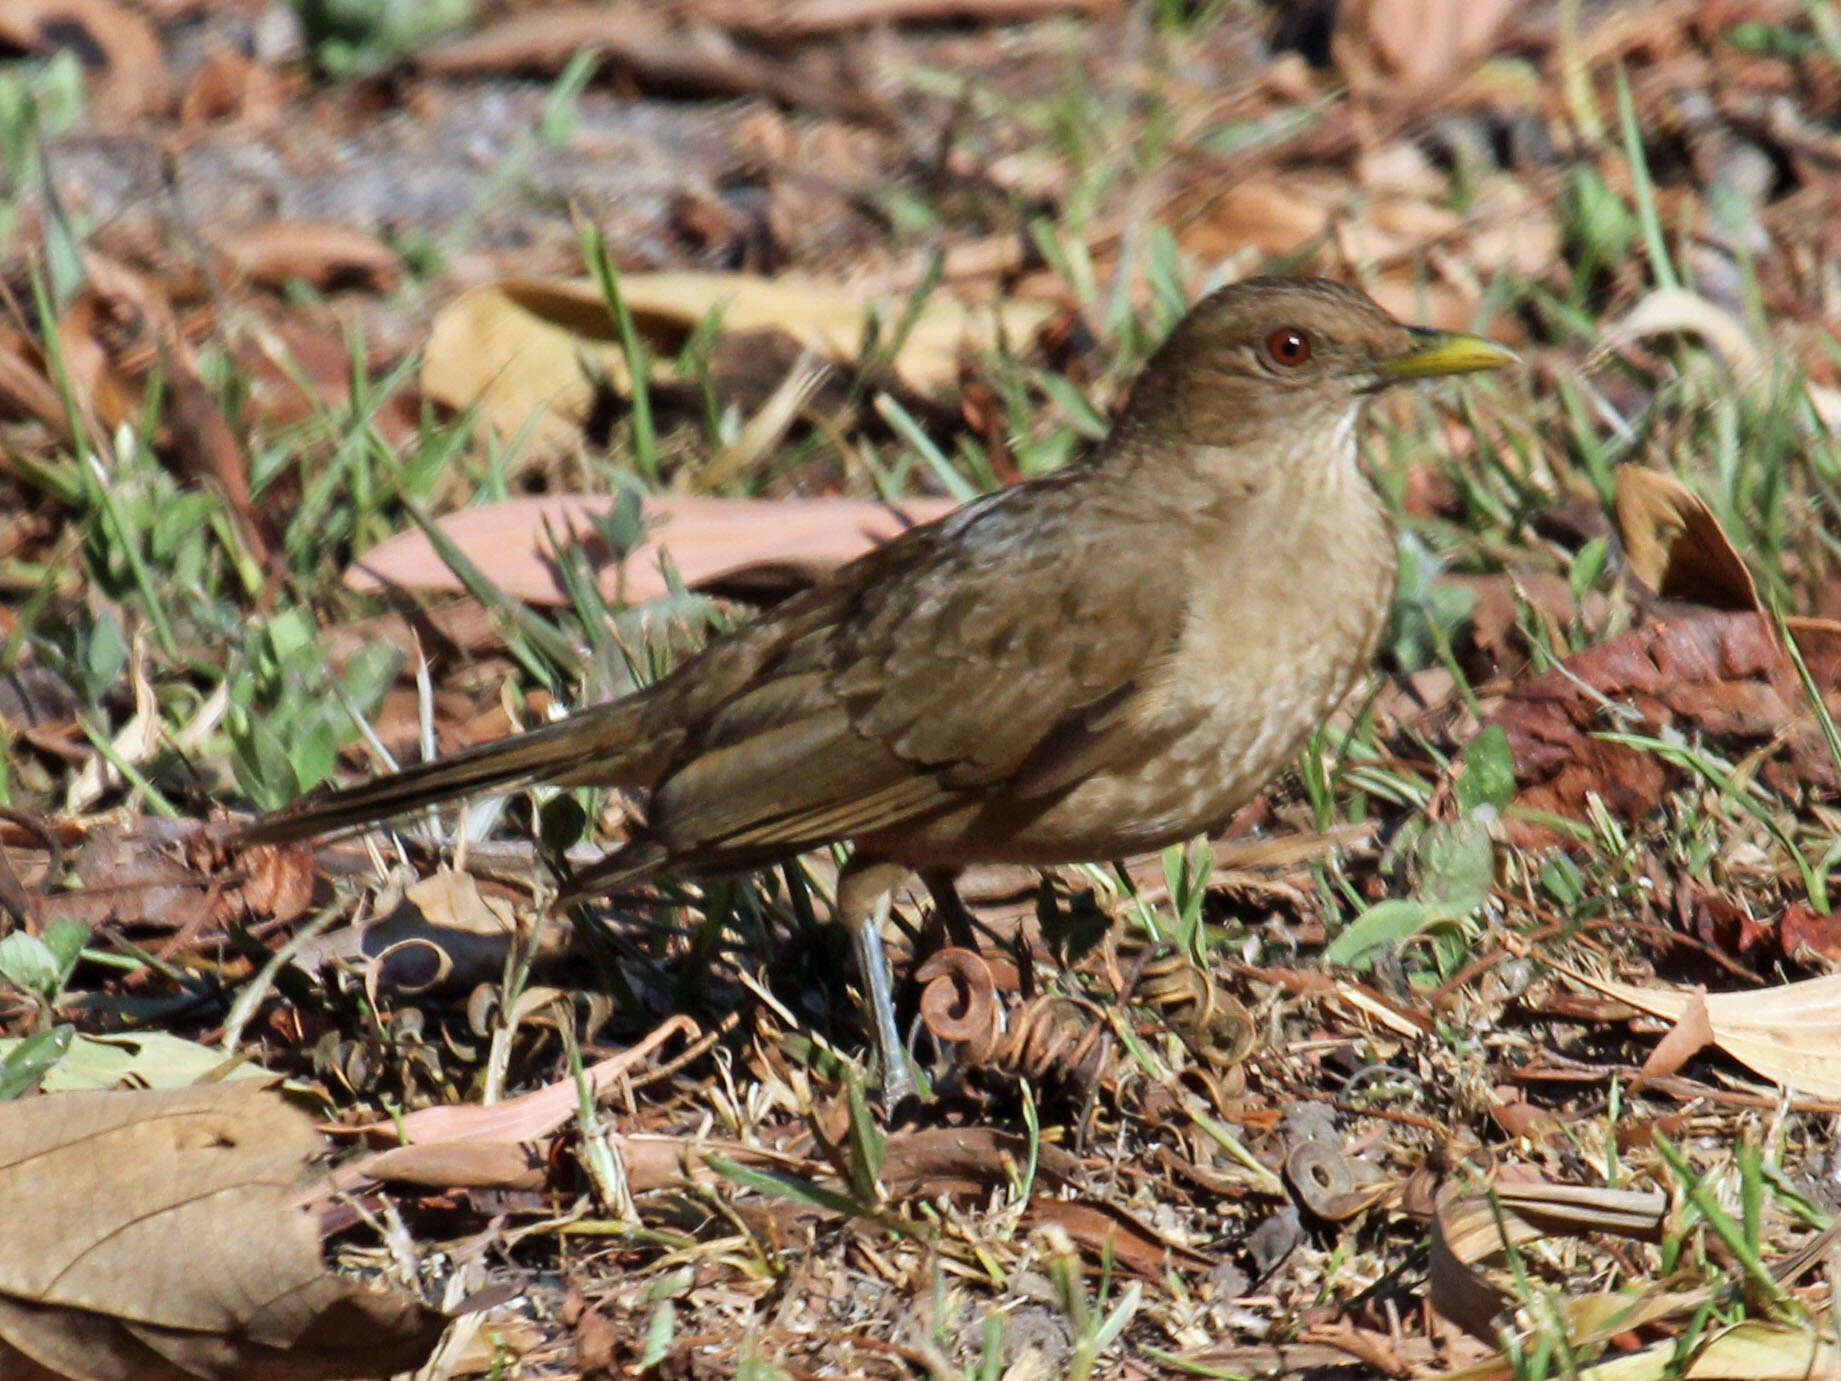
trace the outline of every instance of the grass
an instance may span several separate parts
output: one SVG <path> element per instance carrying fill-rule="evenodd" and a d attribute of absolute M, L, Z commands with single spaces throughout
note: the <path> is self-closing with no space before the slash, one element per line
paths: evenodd
<path fill-rule="evenodd" d="M 1224 871 L 1206 849 L 1172 850 L 1152 873 L 1076 875 L 1043 892 L 1039 914 L 1068 925 L 1082 904 L 1114 921 L 1107 940 L 1033 976 L 1102 1010 L 1115 1042 L 1087 1155 L 1108 1199 L 1239 1269 L 1248 1237 L 1285 1203 L 1269 1154 L 1275 1118 L 1300 1099 L 1335 1105 L 1397 1177 L 1448 1146 L 1542 1161 L 1492 1121 L 1502 1071 L 1540 1049 L 1619 1074 L 1603 1091 L 1533 1093 L 1566 1123 L 1549 1168 L 1666 1189 L 1673 1207 L 1660 1244 L 1545 1241 L 1516 1254 L 1508 1284 L 1523 1325 L 1507 1355 L 1515 1376 L 1579 1375 L 1564 1291 L 1643 1290 L 1666 1278 L 1703 1299 L 1676 1327 L 1676 1373 L 1719 1331 L 1747 1319 L 1804 1326 L 1821 1305 L 1771 1274 L 1774 1259 L 1829 1218 L 1799 1178 L 1801 1152 L 1822 1135 L 1814 1113 L 1723 1107 L 1711 1074 L 1688 1137 L 1619 1137 L 1677 1114 L 1621 1080 L 1648 1047 L 1618 1027 L 1541 1008 L 1543 947 L 1596 965 L 1706 979 L 1691 953 L 1647 949 L 1631 928 L 1667 919 L 1661 889 L 1769 917 L 1796 901 L 1826 912 L 1836 818 L 1818 790 L 1777 784 L 1723 743 L 1613 730 L 1607 738 L 1685 769 L 1661 810 L 1637 820 L 1591 810 L 1566 856 L 1518 852 L 1490 834 L 1513 805 L 1499 741 L 1370 705 L 1323 732 L 1265 801 L 1267 834 L 1378 824 L 1375 843 L 1251 877 Z M 530 912 L 475 996 L 391 994 L 359 959 L 328 965 L 317 984 L 264 960 L 288 939 L 243 931 L 157 955 L 113 925 L 0 940 L 6 1034 L 28 1037 L 0 1063 L 0 1091 L 18 1096 L 92 1017 L 68 999 L 94 991 L 114 1022 L 132 1019 L 119 973 L 170 1005 L 172 1027 L 200 1039 L 228 1024 L 271 1066 L 319 1084 L 341 1112 L 493 1098 L 580 1070 L 589 1044 L 625 1041 L 670 1009 L 739 1027 L 686 1075 L 578 1117 L 581 1208 L 520 1232 L 506 1269 L 576 1272 L 649 1367 L 719 1333 L 734 1375 L 793 1376 L 795 1347 L 775 1317 L 798 1300 L 810 1327 L 887 1333 L 935 1376 L 996 1378 L 1032 1347 L 1066 1376 L 1115 1375 L 1125 1358 L 1187 1376 L 1238 1375 L 1228 1335 L 1291 1345 L 1337 1316 L 1367 1327 L 1424 1289 L 1423 1228 L 1393 1212 L 1308 1225 L 1269 1278 L 1221 1291 L 1187 1271 L 1134 1279 L 1093 1241 L 1027 1215 L 1046 1196 L 1040 1154 L 1069 1145 L 1083 1117 L 1025 1075 L 973 1098 L 975 1120 L 1025 1135 L 1028 1156 L 979 1202 L 891 1201 L 882 1186 L 891 1144 L 864 1104 L 841 940 L 824 921 L 833 859 L 710 887 L 670 884 L 640 916 L 624 905 L 576 912 L 586 966 L 549 965 Z M 412 437 L 389 441 L 379 419 L 414 379 L 415 359 L 352 370 L 350 397 L 243 439 L 257 505 L 278 523 L 277 566 L 265 574 L 227 500 L 167 464 L 157 377 L 141 410 L 100 436 L 53 336 L 40 331 L 75 436 L 26 438 L 0 472 L 12 510 L 46 515 L 64 537 L 0 559 L 1 665 L 54 675 L 81 703 L 83 744 L 118 772 L 100 803 L 127 816 L 270 808 L 364 766 L 363 735 L 415 671 L 382 642 L 337 657 L 324 633 L 372 611 L 338 581 L 350 557 L 380 538 L 528 483 L 524 459 L 469 418 L 422 417 Z M 1680 473 L 1714 508 L 1774 604 L 1802 608 L 1833 570 L 1841 455 L 1791 370 L 1743 388 L 1692 339 L 1594 356 L 1608 325 L 1648 289 L 1690 280 L 1623 72 L 1594 74 L 1615 113 L 1612 144 L 1569 167 L 1555 209 L 1573 264 L 1490 281 L 1494 320 L 1522 322 L 1550 375 L 1443 391 L 1379 408 L 1365 455 L 1401 526 L 1406 580 L 1385 653 L 1390 674 L 1448 673 L 1457 712 L 1494 704 L 1500 668 L 1475 645 L 1476 604 L 1450 577 L 1549 574 L 1567 582 L 1570 614 L 1516 597 L 1510 638 L 1539 673 L 1645 618 L 1605 536 L 1614 467 L 1636 461 Z M 1094 344 L 1068 373 L 1023 350 L 977 362 L 1022 474 L 1048 473 L 1094 441 L 1117 392 L 1211 269 L 1183 251 L 1179 228 L 1148 221 L 1126 237 L 1124 266 L 1095 254 L 1096 230 L 1178 158 L 1251 132 L 1178 130 L 1161 94 L 1098 89 L 1076 77 L 1022 105 L 972 93 L 980 135 L 994 147 L 1038 141 L 1071 172 L 1059 207 L 992 209 L 1033 244 Z M 451 549 L 442 554 L 498 621 L 504 649 L 471 692 L 474 707 L 501 696 L 525 722 L 654 678 L 719 612 L 685 593 L 645 615 L 608 608 L 583 571 L 560 557 L 572 603 L 550 613 L 519 606 Z M 969 499 L 1001 482 L 985 439 L 941 425 L 878 381 L 940 275 L 937 258 L 906 310 L 865 343 L 844 426 L 798 434 L 789 452 L 728 479 L 735 494 L 774 492 L 807 476 L 888 497 L 924 490 Z M 714 322 L 675 361 L 704 401 L 688 422 L 663 416 L 643 385 L 583 473 L 646 493 L 667 491 L 738 434 L 711 363 Z M 809 1176 L 722 1162 L 713 1182 L 635 1202 L 608 1134 L 623 1125 L 715 1129 L 743 1144 L 807 1134 L 833 1154 Z M 1254 1056 L 1225 1071 L 1210 1065 L 1167 1008 L 1113 984 L 1107 970 L 1164 941 L 1252 1014 Z M 59 812 L 76 768 L 14 736 L 0 778 L 0 803 L 40 819 Z M 24 147 L 60 125 L 69 72 L 55 65 L 0 85 L 0 139 Z M 538 800 L 534 814 L 552 859 L 583 843 L 618 805 L 579 793 Z M 634 378 L 647 379 L 647 348 L 620 301 L 615 249 L 584 221 L 583 260 L 609 302 Z M 202 371 L 226 400 L 258 390 L 225 340 L 205 342 Z M 1338 1091 L 1356 1070 L 1399 1075 L 1402 1106 L 1348 1103 Z M 546 115 L 548 137 L 565 139 L 582 74 L 571 74 Z M 1178 46 L 1207 30 L 1167 5 L 1157 31 Z M 1744 318 L 1770 321 L 1760 263 L 1745 280 Z M 152 705 L 151 751 L 122 741 L 139 702 Z M 1316 993 L 1273 974 L 1346 965 Z M 530 835 L 517 807 L 491 840 L 468 833 L 469 849 Z M 364 878 L 337 889 L 340 918 L 370 907 Z M 812 1280 L 844 1272 L 862 1295 L 838 1302 Z M 419 738 L 435 701 L 466 681 L 424 685 Z M 924 64 L 907 77 L 923 93 L 952 83 Z M 1397 1023 L 1429 1011 L 1434 1029 L 1410 1038 Z M 36 320 L 55 314 L 43 269 Z"/>

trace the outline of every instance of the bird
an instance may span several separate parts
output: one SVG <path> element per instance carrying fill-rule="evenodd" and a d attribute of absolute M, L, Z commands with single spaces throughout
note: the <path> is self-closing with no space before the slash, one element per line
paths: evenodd
<path fill-rule="evenodd" d="M 242 843 L 277 843 L 383 821 L 448 800 L 546 785 L 645 789 L 645 824 L 575 879 L 564 902 L 624 887 L 663 872 L 705 878 L 753 871 L 841 841 L 854 846 L 835 883 L 834 914 L 851 935 L 888 1110 L 913 1091 L 880 937 L 896 892 L 918 873 L 943 913 L 964 918 L 952 880 L 971 864 L 1061 865 L 1128 858 L 1215 831 L 1287 765 L 1368 670 L 1392 603 L 1397 571 L 1395 527 L 1358 457 L 1357 425 L 1367 400 L 1396 383 L 1499 368 L 1517 357 L 1488 338 L 1401 324 L 1359 289 L 1318 278 L 1255 277 L 1218 289 L 1190 308 L 1142 367 L 1110 432 L 1088 456 L 911 528 L 709 643 L 645 688 L 525 732 L 299 801 L 253 823 Z"/>

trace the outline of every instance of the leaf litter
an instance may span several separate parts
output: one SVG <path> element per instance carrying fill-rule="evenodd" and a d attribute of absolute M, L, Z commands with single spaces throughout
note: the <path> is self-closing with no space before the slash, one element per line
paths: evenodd
<path fill-rule="evenodd" d="M 51 1139 L 10 1187 L 43 1250 L 0 1241 L 1 1337 L 53 1373 L 354 1375 L 430 1361 L 428 1374 L 1826 1376 L 1834 1367 L 1827 1121 L 1836 1114 L 1830 903 L 1841 774 L 1833 588 L 1832 149 L 1841 44 L 1825 10 L 1784 4 L 1207 7 L 825 0 L 766 6 L 457 7 L 423 31 L 327 25 L 316 7 L 44 4 L 0 23 L 37 65 L 1 73 L 0 134 L 34 156 L 9 198 L 0 344 L 0 790 L 0 1141 L 113 1116 L 106 1157 Z M 823 912 L 836 860 L 544 918 L 558 874 L 625 830 L 633 803 L 558 795 L 309 848 L 228 854 L 236 817 L 336 775 L 492 737 L 652 677 L 710 626 L 791 591 L 908 523 L 1074 455 L 1179 304 L 1225 278 L 1274 267 L 1348 276 L 1402 315 L 1511 340 L 1531 360 L 1530 382 L 1382 407 L 1367 455 L 1408 532 L 1383 681 L 1212 845 L 1109 868 L 967 878 L 980 947 L 941 946 L 924 900 L 904 899 L 896 968 L 933 1099 L 919 1123 L 884 1127 L 861 1091 L 861 1028 Z M 95 152 L 138 120 L 170 139 L 164 165 Z M 276 1315 L 227 1306 L 252 1279 L 303 1305 Z M 81 1247 L 116 1231 L 158 1234 L 157 1253 Z M 162 1130 L 181 1106 L 207 1131 L 180 1148 Z M 221 1218 L 176 1201 L 221 1184 Z M 314 1101 L 317 1131 L 264 1072 Z"/>

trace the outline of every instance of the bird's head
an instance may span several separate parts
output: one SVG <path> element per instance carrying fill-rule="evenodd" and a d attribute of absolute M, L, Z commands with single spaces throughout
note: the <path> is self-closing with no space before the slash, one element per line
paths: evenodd
<path fill-rule="evenodd" d="M 1484 338 L 1400 324 L 1359 289 L 1315 278 L 1256 278 L 1221 289 L 1198 303 L 1177 325 L 1150 360 L 1134 389 L 1125 420 L 1129 430 L 1168 445 L 1318 451 L 1321 438 L 1349 438 L 1363 398 L 1397 382 L 1497 368 L 1515 359 L 1514 353 Z"/>

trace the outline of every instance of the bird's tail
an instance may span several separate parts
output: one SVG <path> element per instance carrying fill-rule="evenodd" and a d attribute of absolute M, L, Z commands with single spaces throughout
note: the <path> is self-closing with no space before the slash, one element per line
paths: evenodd
<path fill-rule="evenodd" d="M 650 785 L 652 752 L 645 742 L 640 699 L 634 698 L 594 708 L 525 733 L 487 743 L 340 790 L 312 794 L 257 821 L 237 838 L 241 844 L 276 844 L 388 819 L 428 806 L 473 795 L 512 790 L 534 783 L 632 785 Z"/>

